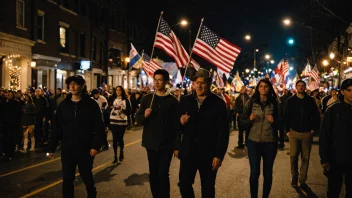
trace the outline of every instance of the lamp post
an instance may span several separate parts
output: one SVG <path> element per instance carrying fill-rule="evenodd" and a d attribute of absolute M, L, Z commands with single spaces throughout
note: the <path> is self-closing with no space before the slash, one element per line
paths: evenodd
<path fill-rule="evenodd" d="M 192 43 L 191 39 L 192 40 L 191 36 L 192 36 L 190 23 L 186 20 L 183 20 L 180 22 L 181 26 L 185 27 L 189 25 L 189 29 L 188 33 L 189 31 L 189 36 L 188 41 L 189 39 L 188 43 L 189 41 L 188 45 L 189 43 L 188 49 L 190 55 L 192 48 L 191 43 Z"/>

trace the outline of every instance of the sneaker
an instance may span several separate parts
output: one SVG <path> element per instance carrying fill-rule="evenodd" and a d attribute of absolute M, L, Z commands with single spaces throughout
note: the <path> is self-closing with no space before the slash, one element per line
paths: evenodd
<path fill-rule="evenodd" d="M 296 178 L 292 178 L 291 181 L 291 186 L 294 187 L 298 187 L 298 179 Z"/>
<path fill-rule="evenodd" d="M 305 183 L 303 183 L 300 185 L 300 189 L 307 193 L 311 191 L 310 187 Z"/>
<path fill-rule="evenodd" d="M 20 153 L 27 153 L 27 149 L 22 149 L 18 151 L 22 152 Z"/>
<path fill-rule="evenodd" d="M 30 148 L 29 151 L 35 151 L 35 148 Z"/>

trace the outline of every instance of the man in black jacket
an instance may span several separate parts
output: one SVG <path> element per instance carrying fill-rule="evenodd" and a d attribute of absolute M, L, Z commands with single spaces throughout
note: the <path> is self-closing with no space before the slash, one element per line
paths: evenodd
<path fill-rule="evenodd" d="M 297 94 L 289 98 L 286 105 L 285 116 L 285 125 L 290 144 L 290 152 L 291 170 L 292 178 L 291 185 L 296 188 L 299 179 L 300 184 L 300 188 L 305 191 L 309 191 L 309 187 L 306 183 L 311 149 L 312 144 L 313 140 L 313 134 L 319 129 L 320 115 L 316 104 L 314 99 L 305 93 L 306 85 L 304 81 L 300 80 L 296 82 L 296 86 Z M 300 174 L 298 174 L 298 158 L 300 154 L 302 160 L 300 170 Z"/>
<path fill-rule="evenodd" d="M 75 178 L 75 173 L 76 167 L 78 164 L 80 175 L 85 185 L 89 197 L 96 197 L 97 192 L 95 186 L 92 171 L 94 158 L 98 152 L 102 144 L 104 135 L 104 122 L 103 122 L 101 110 L 97 102 L 90 98 L 87 93 L 86 88 L 85 81 L 82 76 L 75 75 L 66 79 L 66 83 L 71 93 L 59 104 L 55 115 L 52 134 L 50 138 L 50 148 L 51 150 L 49 156 L 52 158 L 59 141 L 61 141 L 61 158 L 62 164 L 63 190 L 63 197 L 74 197 L 74 189 L 73 182 Z"/>
<path fill-rule="evenodd" d="M 222 162 L 228 146 L 229 138 L 229 129 L 227 111 L 225 102 L 221 98 L 210 92 L 211 79 L 210 74 L 207 70 L 199 69 L 196 74 L 194 83 L 195 87 L 195 93 L 186 96 L 182 98 L 180 104 L 179 121 L 181 128 L 178 134 L 175 146 L 175 156 L 180 159 L 179 185 L 181 194 L 184 198 L 194 197 L 194 192 L 192 187 L 197 170 L 199 170 L 201 179 L 202 193 L 202 197 L 215 197 L 215 184 L 217 171 Z"/>
<path fill-rule="evenodd" d="M 332 198 L 339 197 L 343 181 L 343 177 L 345 177 L 345 185 L 346 193 L 345 197 L 352 197 L 352 156 L 350 152 L 352 149 L 352 145 L 350 142 L 352 138 L 352 124 L 351 126 L 352 118 L 352 79 L 347 79 L 342 82 L 341 88 L 341 92 L 344 97 L 342 103 L 336 103 L 327 109 L 322 122 L 319 143 L 319 152 L 324 173 L 328 178 L 328 186 L 327 197 Z"/>
<path fill-rule="evenodd" d="M 154 71 L 154 93 L 143 97 L 140 108 L 136 115 L 137 122 L 143 125 L 142 146 L 146 148 L 148 157 L 150 174 L 149 176 L 151 192 L 154 198 L 165 198 L 170 197 L 170 192 L 169 169 L 174 147 L 179 120 L 177 112 L 178 106 L 178 102 L 176 98 L 166 91 L 165 85 L 169 80 L 169 74 L 166 70 L 161 69 Z"/>
<path fill-rule="evenodd" d="M 236 98 L 235 103 L 234 112 L 236 115 L 237 120 L 239 127 L 238 140 L 238 144 L 237 148 L 239 148 L 241 149 L 245 147 L 243 146 L 247 145 L 248 129 L 247 129 L 243 126 L 241 126 L 240 122 L 240 118 L 243 112 L 244 107 L 247 102 L 249 99 L 249 97 L 247 93 L 247 89 L 246 86 L 242 86 L 241 88 L 240 95 Z M 245 144 L 244 143 L 243 136 L 245 131 L 246 131 L 245 138 Z"/>

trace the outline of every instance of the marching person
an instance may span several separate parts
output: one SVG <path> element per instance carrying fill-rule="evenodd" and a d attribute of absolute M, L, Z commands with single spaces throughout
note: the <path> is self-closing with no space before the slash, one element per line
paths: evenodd
<path fill-rule="evenodd" d="M 194 79 L 195 93 L 182 97 L 180 103 L 179 122 L 181 125 L 181 129 L 178 133 L 175 148 L 174 155 L 180 159 L 179 186 L 182 197 L 187 198 L 194 197 L 193 185 L 197 170 L 199 170 L 201 181 L 202 197 L 215 197 L 215 184 L 217 172 L 222 163 L 228 146 L 229 138 L 229 128 L 227 110 L 224 100 L 211 92 L 210 89 L 211 81 L 210 72 L 202 68 L 197 71 Z"/>
<path fill-rule="evenodd" d="M 268 198 L 271 190 L 272 182 L 272 171 L 277 152 L 277 124 L 279 113 L 278 106 L 278 102 L 275 96 L 274 90 L 270 81 L 266 79 L 259 80 L 259 82 L 251 99 L 247 102 L 243 113 L 241 117 L 241 125 L 242 125 L 249 129 L 248 142 L 247 147 L 250 166 L 250 192 L 252 198 L 258 198 L 258 181 L 260 174 L 261 159 L 263 159 L 263 173 L 264 177 L 263 190 L 263 198 Z"/>
<path fill-rule="evenodd" d="M 146 148 L 148 158 L 150 175 L 149 176 L 151 192 L 154 198 L 165 198 L 170 197 L 170 192 L 169 169 L 173 153 L 174 145 L 176 137 L 176 131 L 179 124 L 179 118 L 177 113 L 178 107 L 178 100 L 167 91 L 165 86 L 169 79 L 169 73 L 165 70 L 159 69 L 154 72 L 153 82 L 155 90 L 153 94 L 150 94 L 143 97 L 141 103 L 140 108 L 136 115 L 137 122 L 144 126 L 143 127 L 142 146 Z"/>
<path fill-rule="evenodd" d="M 119 160 L 122 162 L 124 158 L 124 135 L 126 130 L 128 117 L 130 115 L 130 111 L 131 107 L 129 100 L 127 98 L 126 93 L 122 86 L 117 86 L 115 91 L 109 99 L 109 105 L 111 109 L 110 118 L 110 129 L 112 130 L 113 140 L 114 159 L 113 164 L 117 164 Z M 117 153 L 117 149 L 118 145 L 120 148 L 120 155 L 118 159 Z"/>
<path fill-rule="evenodd" d="M 309 164 L 311 148 L 313 140 L 313 135 L 319 128 L 320 114 L 314 99 L 305 93 L 306 87 L 306 83 L 299 79 L 296 83 L 297 94 L 289 98 L 286 105 L 285 114 L 285 125 L 288 138 L 289 136 L 290 150 L 291 173 L 292 175 L 291 186 L 296 187 L 298 186 L 298 181 L 299 181 L 301 189 L 306 192 L 311 190 L 306 183 Z M 301 159 L 300 175 L 298 172 L 298 158 L 301 153 Z"/>
<path fill-rule="evenodd" d="M 87 92 L 85 81 L 82 76 L 77 75 L 66 78 L 66 83 L 70 92 L 65 99 L 59 105 L 56 112 L 54 121 L 53 130 L 50 140 L 50 150 L 49 156 L 52 158 L 60 140 L 61 142 L 61 156 L 62 166 L 63 188 L 62 186 L 63 197 L 74 197 L 74 188 L 73 184 L 75 177 L 76 167 L 78 164 L 80 175 L 85 185 L 89 197 L 96 197 L 97 192 L 94 182 L 92 171 L 94 158 L 97 154 L 103 142 L 104 132 L 104 123 L 102 117 L 102 113 L 97 102 L 90 98 Z"/>
<path fill-rule="evenodd" d="M 241 125 L 240 120 L 244 108 L 246 103 L 250 99 L 247 93 L 247 89 L 246 86 L 242 86 L 240 91 L 240 95 L 236 98 L 235 102 L 234 113 L 236 114 L 237 122 L 239 126 L 238 141 L 238 145 L 236 148 L 242 149 L 246 147 L 244 146 L 247 145 L 248 133 L 247 129 L 243 126 Z M 243 137 L 245 134 L 245 140 Z"/>
<path fill-rule="evenodd" d="M 324 173 L 328 178 L 328 185 L 327 198 L 337 198 L 339 197 L 343 181 L 344 179 L 346 193 L 345 197 L 352 197 L 352 173 L 351 169 L 352 165 L 352 156 L 350 152 L 352 149 L 352 145 L 350 142 L 352 138 L 352 133 L 351 135 L 352 127 L 351 123 L 352 121 L 352 79 L 347 79 L 342 82 L 341 89 L 341 93 L 343 96 L 341 103 L 336 103 L 327 109 L 324 115 L 321 127 L 319 142 L 319 152 Z"/>

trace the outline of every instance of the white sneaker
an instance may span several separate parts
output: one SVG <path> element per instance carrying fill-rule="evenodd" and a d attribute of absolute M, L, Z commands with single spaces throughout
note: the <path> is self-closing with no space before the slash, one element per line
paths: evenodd
<path fill-rule="evenodd" d="M 29 151 L 35 151 L 35 148 L 30 148 Z"/>

